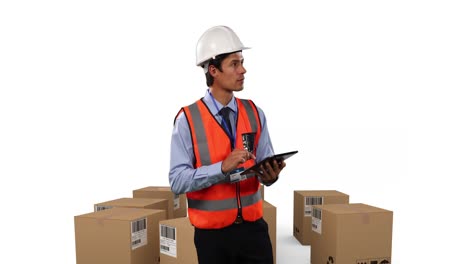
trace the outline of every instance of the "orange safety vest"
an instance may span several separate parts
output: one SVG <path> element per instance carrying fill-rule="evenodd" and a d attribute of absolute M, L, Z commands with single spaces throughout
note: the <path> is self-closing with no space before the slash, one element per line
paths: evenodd
<path fill-rule="evenodd" d="M 255 221 L 263 217 L 262 200 L 259 180 L 255 177 L 251 177 L 242 181 L 234 183 L 219 183 L 203 189 L 187 193 L 188 207 L 188 212 L 191 223 L 197 228 L 208 229 L 219 229 L 233 224 L 240 212 L 244 221 Z M 231 146 L 229 136 L 210 111 L 207 105 L 201 99 L 191 105 L 182 108 L 189 124 L 195 158 L 194 167 L 197 168 L 223 161 L 231 152 Z M 261 133 L 261 124 L 257 108 L 251 100 L 243 100 L 236 98 L 238 109 L 236 124 L 237 132 L 235 148 L 243 149 L 242 134 L 255 132 L 254 151 L 255 153 Z M 250 160 L 238 166 L 247 168 L 255 164 L 255 160 Z"/>

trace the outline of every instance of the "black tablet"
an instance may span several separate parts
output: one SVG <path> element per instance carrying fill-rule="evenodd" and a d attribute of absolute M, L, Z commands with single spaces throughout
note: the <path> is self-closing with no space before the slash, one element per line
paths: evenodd
<path fill-rule="evenodd" d="M 245 169 L 241 174 L 242 175 L 251 174 L 255 174 L 257 170 L 258 172 L 260 169 L 260 167 L 261 165 L 267 163 L 265 162 L 269 162 L 274 159 L 278 161 L 279 162 L 285 160 L 299 152 L 297 151 L 292 151 L 290 152 L 289 152 L 278 154 L 265 158 L 265 159 L 249 168 Z"/>

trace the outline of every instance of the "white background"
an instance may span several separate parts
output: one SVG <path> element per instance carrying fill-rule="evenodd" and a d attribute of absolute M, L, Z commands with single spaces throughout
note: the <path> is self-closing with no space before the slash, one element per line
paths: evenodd
<path fill-rule="evenodd" d="M 148 186 L 168 185 L 169 149 L 173 118 L 180 108 L 203 96 L 206 88 L 202 69 L 195 67 L 195 45 L 201 34 L 212 25 L 227 25 L 234 29 L 244 43 L 253 49 L 244 52 L 246 73 L 245 90 L 235 95 L 242 98 L 251 98 L 265 111 L 276 152 L 299 150 L 299 154 L 290 159 L 278 183 L 266 189 L 266 200 L 278 207 L 278 263 L 309 263 L 309 247 L 301 246 L 292 236 L 293 189 L 335 189 L 349 194 L 351 202 L 361 202 L 394 211 L 392 263 L 454 263 L 466 258 L 465 187 L 462 182 L 467 175 L 468 142 L 467 105 L 468 36 L 468 9 L 464 1 L 217 1 L 45 1 L 2 1 L 0 5 L 0 149 L 2 252 L 1 263 L 75 263 L 73 216 L 93 211 L 93 203 L 131 196 L 131 190 Z"/>

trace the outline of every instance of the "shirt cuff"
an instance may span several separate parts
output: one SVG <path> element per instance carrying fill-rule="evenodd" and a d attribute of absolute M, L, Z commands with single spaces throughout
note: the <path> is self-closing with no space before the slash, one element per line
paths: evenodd
<path fill-rule="evenodd" d="M 208 177 L 218 180 L 216 182 L 226 181 L 225 180 L 226 175 L 222 172 L 221 165 L 222 167 L 222 161 L 218 162 L 207 167 L 208 169 L 207 174 L 208 172 Z"/>

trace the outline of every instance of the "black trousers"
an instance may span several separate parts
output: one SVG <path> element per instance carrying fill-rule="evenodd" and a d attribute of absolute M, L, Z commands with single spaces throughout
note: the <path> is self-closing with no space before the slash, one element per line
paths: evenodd
<path fill-rule="evenodd" d="M 194 240 L 197 252 L 199 264 L 273 264 L 273 259 L 272 246 L 268 232 L 268 225 L 262 218 L 254 222 L 244 222 L 240 224 L 236 224 L 220 229 L 203 229 L 195 228 Z"/>

